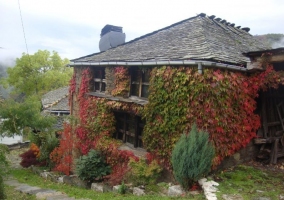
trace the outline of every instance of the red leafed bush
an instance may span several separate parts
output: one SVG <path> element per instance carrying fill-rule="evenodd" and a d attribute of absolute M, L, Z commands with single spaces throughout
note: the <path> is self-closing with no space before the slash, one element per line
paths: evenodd
<path fill-rule="evenodd" d="M 119 166 L 119 164 L 113 167 L 112 169 L 112 173 L 106 177 L 106 179 L 110 185 L 114 186 L 115 185 L 121 184 L 124 180 L 126 173 L 130 171 L 130 166 L 129 168 L 128 163 L 121 163 Z"/>
<path fill-rule="evenodd" d="M 53 170 L 57 171 L 62 172 L 67 175 L 69 175 L 70 174 L 73 161 L 72 154 L 72 150 L 74 141 L 73 139 L 72 132 L 72 128 L 70 124 L 64 124 L 64 131 L 60 133 L 61 137 L 59 147 L 56 148 L 51 152 L 50 157 L 51 161 L 55 164 L 55 168 Z"/>
<path fill-rule="evenodd" d="M 31 166 L 31 165 L 40 166 L 44 166 L 45 163 L 43 162 L 39 162 L 37 159 L 37 157 L 35 153 L 32 149 L 29 149 L 29 150 L 21 154 L 20 155 L 21 159 L 22 157 L 22 161 L 20 163 L 21 166 L 25 168 L 27 168 Z"/>

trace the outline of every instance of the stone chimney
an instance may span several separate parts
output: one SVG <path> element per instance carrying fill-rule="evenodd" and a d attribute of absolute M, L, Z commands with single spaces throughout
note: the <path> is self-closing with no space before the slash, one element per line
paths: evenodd
<path fill-rule="evenodd" d="M 126 39 L 125 33 L 122 32 L 122 27 L 110 25 L 106 25 L 101 31 L 101 38 L 99 43 L 99 47 L 100 51 L 105 51 L 111 48 L 116 47 L 121 44 L 125 43 L 125 37 Z"/>

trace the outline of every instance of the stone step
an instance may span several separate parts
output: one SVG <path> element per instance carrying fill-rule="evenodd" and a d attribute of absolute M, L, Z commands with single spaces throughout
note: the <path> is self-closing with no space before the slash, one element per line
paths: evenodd
<path fill-rule="evenodd" d="M 38 187 L 32 186 L 28 186 L 30 185 L 19 183 L 17 180 L 11 179 L 7 180 L 5 180 L 4 183 L 5 184 L 9 186 L 15 187 L 15 190 L 28 194 L 35 195 L 37 199 L 56 200 L 75 200 L 75 198 L 71 197 L 69 197 L 63 193 L 62 192 L 58 192 L 54 190 L 48 189 L 43 189 Z"/>

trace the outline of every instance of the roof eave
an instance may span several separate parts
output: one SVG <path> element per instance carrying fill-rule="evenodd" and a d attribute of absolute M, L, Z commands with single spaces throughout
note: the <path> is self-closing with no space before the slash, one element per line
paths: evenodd
<path fill-rule="evenodd" d="M 104 62 L 72 62 L 68 65 L 72 67 L 77 66 L 126 66 L 153 66 L 172 65 L 196 65 L 201 63 L 203 65 L 202 66 L 219 68 L 240 71 L 247 71 L 247 69 L 246 68 L 235 65 L 219 63 L 209 61 L 199 60 L 173 60 L 169 61 L 142 61 L 124 62 L 120 61 Z"/>

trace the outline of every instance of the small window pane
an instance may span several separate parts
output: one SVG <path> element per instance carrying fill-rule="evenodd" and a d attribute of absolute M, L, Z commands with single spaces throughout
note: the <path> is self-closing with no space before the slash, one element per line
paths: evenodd
<path fill-rule="evenodd" d="M 137 82 L 139 82 L 139 70 L 133 70 L 132 75 L 132 81 Z"/>
<path fill-rule="evenodd" d="M 138 142 L 138 147 L 143 148 L 143 141 L 139 139 Z"/>
<path fill-rule="evenodd" d="M 123 140 L 123 133 L 122 132 L 118 132 L 117 139 L 119 140 Z"/>
<path fill-rule="evenodd" d="M 101 91 L 104 92 L 106 89 L 106 83 L 103 82 L 102 85 Z"/>
<path fill-rule="evenodd" d="M 133 144 L 134 144 L 134 138 L 128 135 L 127 134 L 126 142 Z"/>
<path fill-rule="evenodd" d="M 131 87 L 131 95 L 135 96 L 139 96 L 139 84 L 132 84 Z"/>
<path fill-rule="evenodd" d="M 95 82 L 95 91 L 100 91 L 100 83 L 99 82 Z"/>
<path fill-rule="evenodd" d="M 102 70 L 95 70 L 94 77 L 95 78 L 100 78 L 101 80 L 102 76 Z"/>
<path fill-rule="evenodd" d="M 142 82 L 149 82 L 150 80 L 150 70 L 146 70 L 142 71 Z"/>
<path fill-rule="evenodd" d="M 148 88 L 149 90 L 149 85 L 142 85 L 141 97 L 143 97 L 148 98 L 149 92 Z"/>

